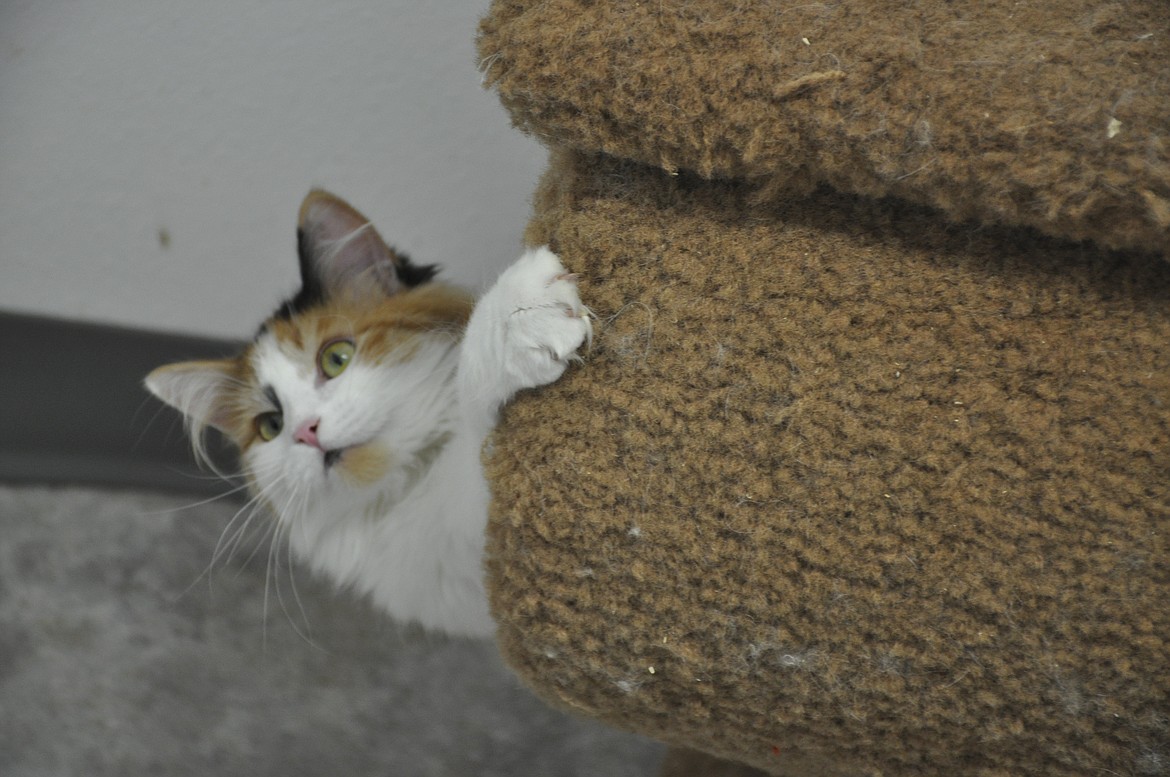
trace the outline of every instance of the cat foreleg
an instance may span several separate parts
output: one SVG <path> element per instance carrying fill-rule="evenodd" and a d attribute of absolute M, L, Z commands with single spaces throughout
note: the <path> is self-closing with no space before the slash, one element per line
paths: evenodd
<path fill-rule="evenodd" d="M 489 429 L 493 425 L 499 409 L 519 391 L 552 383 L 561 377 L 571 361 L 578 359 L 578 351 L 592 336 L 590 313 L 579 298 L 575 276 L 568 273 L 557 256 L 545 246 L 528 250 L 504 271 L 476 305 L 469 321 L 462 346 L 458 377 L 460 397 L 465 409 Z"/>

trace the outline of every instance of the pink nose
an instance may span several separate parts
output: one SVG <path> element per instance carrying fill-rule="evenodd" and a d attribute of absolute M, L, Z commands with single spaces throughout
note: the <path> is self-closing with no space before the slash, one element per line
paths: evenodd
<path fill-rule="evenodd" d="M 302 423 L 295 433 L 293 438 L 298 442 L 308 444 L 318 448 L 322 448 L 317 436 L 317 432 L 320 420 L 319 418 L 315 418 Z"/>

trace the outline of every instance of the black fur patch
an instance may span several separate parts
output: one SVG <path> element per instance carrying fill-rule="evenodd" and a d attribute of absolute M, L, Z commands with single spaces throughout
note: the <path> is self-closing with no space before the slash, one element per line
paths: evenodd
<path fill-rule="evenodd" d="M 276 412 L 283 414 L 283 408 L 275 389 L 270 385 L 265 385 L 263 388 L 264 397 L 269 401 Z"/>
<path fill-rule="evenodd" d="M 398 251 L 394 251 L 397 261 L 395 268 L 398 279 L 407 287 L 413 287 L 432 280 L 439 270 L 438 265 L 418 265 L 413 263 L 408 256 Z"/>
<path fill-rule="evenodd" d="M 298 260 L 302 285 L 296 294 L 283 302 L 271 318 L 279 320 L 288 320 L 293 316 L 315 306 L 323 304 L 325 300 L 325 291 L 318 278 L 312 266 L 312 260 L 305 232 L 298 228 L 297 233 L 297 246 Z"/>

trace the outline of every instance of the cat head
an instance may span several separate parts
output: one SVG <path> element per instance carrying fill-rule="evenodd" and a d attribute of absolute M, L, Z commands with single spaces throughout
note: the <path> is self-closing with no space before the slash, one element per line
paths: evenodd
<path fill-rule="evenodd" d="M 345 499 L 371 490 L 393 498 L 449 432 L 453 372 L 459 335 L 471 311 L 472 299 L 460 290 L 432 281 L 434 267 L 415 265 L 385 244 L 368 220 L 344 201 L 324 191 L 313 190 L 302 203 L 297 228 L 301 287 L 263 323 L 253 341 L 232 359 L 175 363 L 155 369 L 145 380 L 148 391 L 183 413 L 196 454 L 205 460 L 204 433 L 210 427 L 220 430 L 239 452 L 243 472 L 255 494 L 283 515 L 307 507 L 320 498 Z"/>

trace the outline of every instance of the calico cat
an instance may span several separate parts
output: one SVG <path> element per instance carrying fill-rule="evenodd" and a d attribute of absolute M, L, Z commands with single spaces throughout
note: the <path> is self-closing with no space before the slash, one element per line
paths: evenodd
<path fill-rule="evenodd" d="M 364 216 L 336 196 L 316 189 L 303 200 L 298 221 L 298 249 L 302 287 L 263 324 L 253 342 L 232 360 L 175 363 L 153 370 L 144 382 L 154 395 L 183 413 L 197 455 L 207 426 L 219 429 L 238 449 L 243 472 L 254 498 L 268 507 L 295 554 L 315 570 L 366 595 L 395 618 L 456 635 L 483 636 L 493 632 L 484 589 L 482 561 L 489 492 L 480 464 L 480 449 L 502 406 L 519 391 L 557 381 L 592 333 L 588 310 L 582 306 L 573 277 L 547 247 L 529 250 L 507 268 L 478 303 L 461 290 L 432 280 L 436 268 L 417 265 L 388 247 Z"/>

